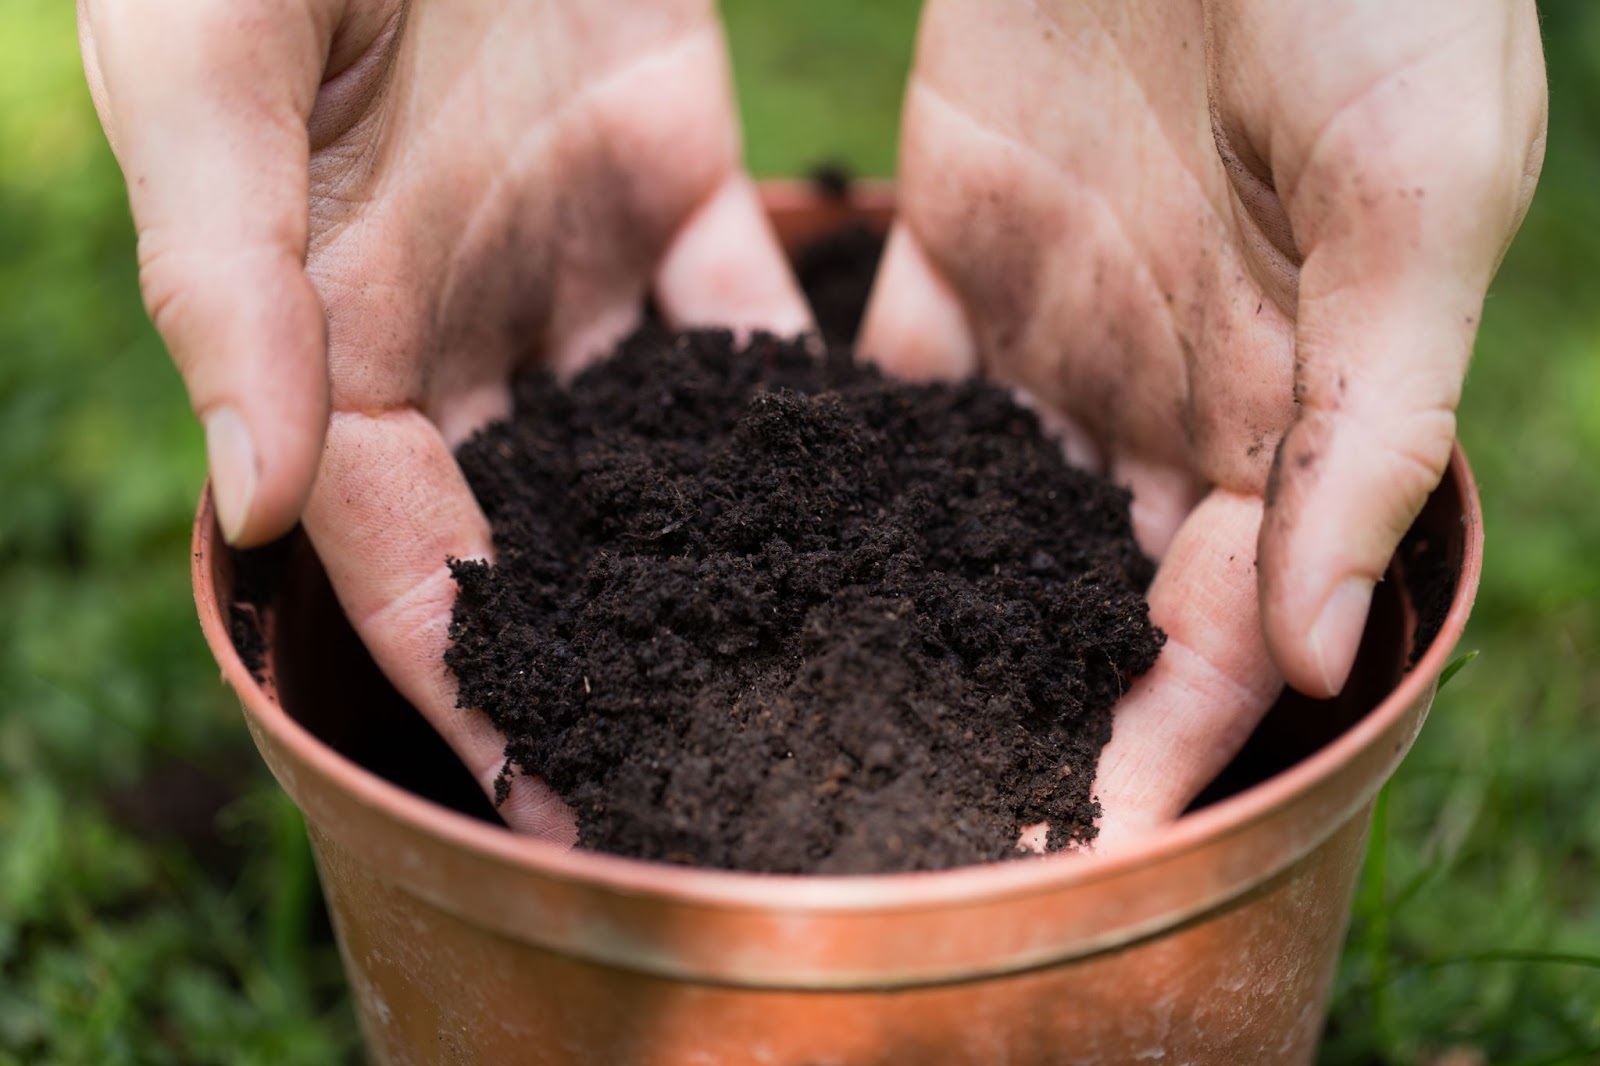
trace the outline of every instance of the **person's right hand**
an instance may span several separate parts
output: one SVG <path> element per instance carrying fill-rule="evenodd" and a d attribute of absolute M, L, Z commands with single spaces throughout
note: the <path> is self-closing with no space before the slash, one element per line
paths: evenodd
<path fill-rule="evenodd" d="M 241 547 L 262 543 L 303 520 L 345 610 L 384 672 L 446 739 L 488 791 L 503 765 L 503 741 L 481 713 L 455 709 L 455 686 L 442 661 L 455 589 L 444 560 L 491 556 L 488 525 L 452 458 L 451 446 L 509 407 L 508 381 L 516 366 L 542 359 L 565 371 L 606 348 L 635 322 L 648 288 L 672 325 L 713 322 L 797 332 L 811 320 L 740 162 L 724 44 L 711 0 L 482 0 L 79 0 L 80 34 L 91 93 L 131 192 L 144 297 L 205 425 L 216 512 L 227 540 Z M 536 783 L 519 775 L 501 812 L 515 828 L 571 842 L 571 816 Z"/>

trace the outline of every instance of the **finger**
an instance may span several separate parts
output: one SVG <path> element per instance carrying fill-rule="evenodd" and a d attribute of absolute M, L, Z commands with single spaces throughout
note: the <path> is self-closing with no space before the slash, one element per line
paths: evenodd
<path fill-rule="evenodd" d="M 1289 200 L 1290 216 L 1307 255 L 1300 274 L 1296 330 L 1296 418 L 1280 444 L 1267 487 L 1268 508 L 1260 543 L 1263 618 L 1268 644 L 1289 682 L 1313 697 L 1336 694 L 1348 678 L 1372 598 L 1395 547 L 1444 473 L 1455 436 L 1455 414 L 1489 279 L 1522 211 L 1534 114 L 1522 96 L 1498 85 L 1510 66 L 1499 36 L 1490 39 L 1483 83 L 1428 75 L 1386 82 L 1327 125 Z M 1474 44 L 1493 20 L 1460 37 L 1461 55 L 1484 58 Z M 1435 65 L 1458 54 L 1447 49 Z"/>
<path fill-rule="evenodd" d="M 1135 536 L 1143 552 L 1152 559 L 1159 561 L 1164 557 L 1180 527 L 1204 494 L 1204 487 L 1191 473 L 1176 467 L 1121 455 L 1112 462 L 1109 474 L 1111 482 L 1130 490 L 1132 497 L 1130 510 Z"/>
<path fill-rule="evenodd" d="M 147 306 L 181 373 L 206 432 L 218 519 L 231 543 L 254 544 L 283 532 L 298 518 L 315 470 L 328 408 L 325 331 L 321 304 L 304 270 L 308 228 L 307 119 L 314 102 L 330 30 L 305 4 L 262 0 L 187 0 L 154 5 L 89 1 L 80 13 L 90 81 L 128 185 L 138 236 L 141 284 Z"/>
<path fill-rule="evenodd" d="M 668 249 L 655 275 L 654 288 L 661 310 L 672 327 L 727 326 L 742 334 L 757 328 L 788 337 L 814 329 L 814 321 L 753 183 L 742 172 L 731 175 L 696 211 Z"/>
<path fill-rule="evenodd" d="M 615 349 L 619 342 L 637 328 L 643 316 L 643 295 L 639 290 L 606 286 L 574 300 L 575 305 L 581 302 L 582 314 L 552 338 L 548 356 L 551 367 L 560 380 L 568 381 L 592 364 L 602 359 Z M 481 418 L 469 427 L 474 430 L 490 418 Z M 504 417 L 499 412 L 490 412 L 496 417 Z"/>
<path fill-rule="evenodd" d="M 1045 403 L 1024 386 L 1014 386 L 1011 391 L 1014 400 L 1035 415 L 1044 431 L 1061 445 L 1063 455 L 1069 464 L 1079 469 L 1103 475 L 1107 472 L 1103 450 L 1088 431 L 1080 422 L 1056 408 Z"/>
<path fill-rule="evenodd" d="M 330 423 L 325 456 L 305 517 L 305 526 L 347 615 L 387 678 L 428 720 L 492 798 L 504 763 L 504 739 L 481 711 L 456 708 L 456 684 L 443 660 L 456 589 L 445 560 L 492 557 L 489 526 L 438 430 L 420 413 L 408 409 L 380 414 L 337 413 Z M 576 828 L 571 810 L 538 780 L 518 774 L 499 812 L 515 830 L 566 844 L 576 842 Z"/>
<path fill-rule="evenodd" d="M 1383 294 L 1366 293 L 1358 308 L 1354 292 L 1302 307 L 1300 348 L 1319 365 L 1302 370 L 1302 410 L 1279 445 L 1267 488 L 1268 513 L 1260 540 L 1263 611 L 1267 641 L 1291 685 L 1312 696 L 1328 697 L 1343 689 L 1361 639 L 1375 584 L 1382 578 L 1397 544 L 1443 475 L 1456 436 L 1455 412 L 1473 332 L 1463 323 L 1477 312 L 1419 313 L 1427 297 L 1408 288 Z M 1358 368 L 1332 355 L 1332 350 L 1393 353 L 1392 362 Z M 1333 381 L 1322 380 L 1325 371 L 1342 366 Z M 1352 317 L 1329 327 L 1327 315 Z"/>
<path fill-rule="evenodd" d="M 1260 499 L 1217 489 L 1195 508 L 1174 538 L 1149 592 L 1151 618 L 1168 636 L 1155 666 L 1136 682 L 1115 708 L 1112 737 L 1101 756 L 1094 790 L 1103 808 L 1096 849 L 1114 848 L 1176 818 L 1235 755 L 1281 691 L 1283 681 L 1267 653 L 1261 634 L 1253 551 L 1263 511 Z"/>
<path fill-rule="evenodd" d="M 974 374 L 978 368 L 978 352 L 970 324 L 956 292 L 931 263 L 914 234 L 902 224 L 891 230 L 868 304 L 858 347 L 862 355 L 881 366 L 887 373 L 910 380 L 958 379 Z"/>

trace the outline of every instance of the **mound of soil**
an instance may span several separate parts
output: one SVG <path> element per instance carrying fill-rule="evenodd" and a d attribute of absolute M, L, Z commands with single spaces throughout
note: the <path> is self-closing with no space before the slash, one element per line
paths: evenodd
<path fill-rule="evenodd" d="M 1048 820 L 1052 849 L 1092 838 L 1097 807 L 1089 792 L 1116 698 L 1155 661 L 1161 642 L 1142 596 L 1153 569 L 1132 538 L 1126 492 L 1067 466 L 1034 417 L 989 383 L 914 386 L 887 380 L 838 347 L 819 358 L 806 343 L 760 336 L 741 349 L 726 332 L 667 333 L 647 327 L 565 389 L 541 373 L 518 382 L 514 416 L 467 441 L 458 458 L 494 529 L 497 563 L 453 561 L 459 592 L 447 662 L 459 678 L 461 706 L 482 708 L 508 737 L 506 772 L 540 775 L 578 811 L 581 846 L 649 859 L 756 871 L 854 873 L 938 868 L 1015 856 L 1022 827 Z"/>

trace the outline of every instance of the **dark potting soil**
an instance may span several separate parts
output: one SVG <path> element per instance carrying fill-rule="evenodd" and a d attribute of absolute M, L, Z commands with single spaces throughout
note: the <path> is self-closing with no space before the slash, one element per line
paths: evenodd
<path fill-rule="evenodd" d="M 800 248 L 795 258 L 796 275 L 810 302 L 821 334 L 828 343 L 843 345 L 853 343 L 859 331 L 884 245 L 884 238 L 863 224 L 855 223 L 823 236 Z"/>
<path fill-rule="evenodd" d="M 447 661 L 459 678 L 461 706 L 482 708 L 508 737 L 507 771 L 540 775 L 576 809 L 582 846 L 643 858 L 756 871 L 839 873 L 929 869 L 1013 857 L 1022 827 L 1048 820 L 1052 849 L 1092 838 L 1097 808 L 1089 792 L 1115 700 L 1155 659 L 1162 641 L 1142 596 L 1153 569 L 1132 540 L 1126 492 L 1067 466 L 1034 417 L 989 383 L 919 386 L 890 382 L 837 347 L 820 359 L 803 343 L 760 337 L 741 350 L 727 333 L 642 331 L 566 389 L 539 373 L 517 383 L 513 419 L 485 428 L 457 456 L 494 529 L 497 563 L 452 562 L 459 589 Z"/>
<path fill-rule="evenodd" d="M 1442 629 L 1454 600 L 1461 565 L 1449 558 L 1441 545 L 1434 543 L 1415 526 L 1403 538 L 1396 552 L 1402 563 L 1405 584 L 1416 618 L 1407 669 L 1414 667 L 1428 651 Z"/>
<path fill-rule="evenodd" d="M 228 616 L 230 638 L 245 667 L 259 684 L 265 681 L 267 643 L 263 620 L 277 593 L 287 560 L 290 538 L 286 536 L 258 548 L 238 550 L 234 555 L 233 593 Z"/>
<path fill-rule="evenodd" d="M 824 234 L 800 247 L 794 257 L 795 273 L 813 311 L 820 333 L 829 344 L 851 345 L 857 338 L 885 243 L 883 235 L 857 221 Z M 820 196 L 841 204 L 848 202 L 855 180 L 850 168 L 840 162 L 828 161 L 815 165 L 810 172 L 811 185 Z"/>

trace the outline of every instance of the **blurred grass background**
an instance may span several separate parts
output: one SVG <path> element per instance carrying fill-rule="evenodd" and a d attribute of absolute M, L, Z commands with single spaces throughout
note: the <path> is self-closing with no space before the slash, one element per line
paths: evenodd
<path fill-rule="evenodd" d="M 187 534 L 204 451 L 178 383 L 140 309 L 126 201 L 81 81 L 70 5 L 58 0 L 0 0 L 0 1063 L 317 1063 L 355 1060 L 358 1042 L 297 815 L 264 775 L 199 636 L 188 597 Z M 1442 694 L 1425 732 L 1384 798 L 1339 980 L 1325 1063 L 1600 1063 L 1600 660 L 1600 301 L 1600 4 L 1554 0 L 1543 5 L 1554 110 L 1542 191 L 1490 297 L 1460 425 L 1483 487 L 1490 549 L 1483 588 L 1464 648 L 1482 653 Z M 910 51 L 916 3 L 778 5 L 726 0 L 752 163 L 758 174 L 798 173 L 820 158 L 842 159 L 864 173 L 890 174 L 899 94 Z"/>

